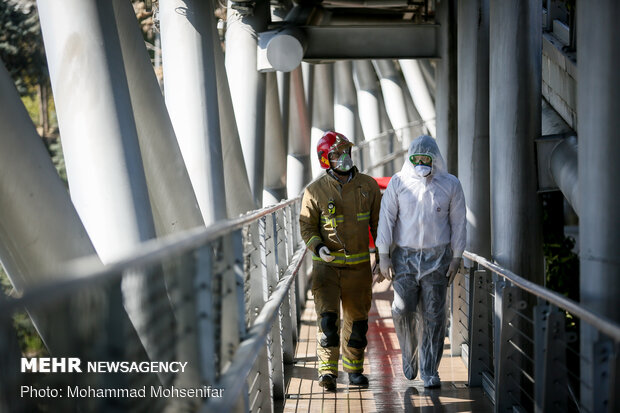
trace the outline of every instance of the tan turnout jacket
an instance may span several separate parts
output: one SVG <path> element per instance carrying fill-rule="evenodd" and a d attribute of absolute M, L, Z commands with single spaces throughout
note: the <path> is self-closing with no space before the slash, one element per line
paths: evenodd
<path fill-rule="evenodd" d="M 353 176 L 348 183 L 342 184 L 329 174 L 325 174 L 307 187 L 304 193 L 300 216 L 300 226 L 302 238 L 310 250 L 316 253 L 316 247 L 321 243 L 325 244 L 336 258 L 329 265 L 346 266 L 369 261 L 369 225 L 373 238 L 376 237 L 381 198 L 379 186 L 373 178 L 359 172 L 354 167 Z M 316 254 L 314 260 L 322 261 Z M 333 208 L 329 208 L 331 203 Z"/>

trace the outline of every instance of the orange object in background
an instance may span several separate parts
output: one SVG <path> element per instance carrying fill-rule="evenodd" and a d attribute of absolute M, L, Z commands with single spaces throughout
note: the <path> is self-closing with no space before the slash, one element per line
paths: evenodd
<path fill-rule="evenodd" d="M 391 177 L 374 177 L 380 188 L 382 193 L 386 189 Z M 369 229 L 369 238 L 370 242 L 369 245 L 369 249 L 373 251 L 375 250 L 375 247 L 374 240 L 370 231 L 370 226 Z"/>

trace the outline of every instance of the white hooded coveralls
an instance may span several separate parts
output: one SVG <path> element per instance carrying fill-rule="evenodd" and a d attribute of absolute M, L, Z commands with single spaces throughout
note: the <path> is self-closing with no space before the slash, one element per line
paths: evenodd
<path fill-rule="evenodd" d="M 415 173 L 413 164 L 407 159 L 401 171 L 392 177 L 382 199 L 376 244 L 380 254 L 388 253 L 392 248 L 392 261 L 394 269 L 394 299 L 392 307 L 393 318 L 403 357 L 403 370 L 407 378 L 414 379 L 417 374 L 418 335 L 422 335 L 422 344 L 420 348 L 420 372 L 426 386 L 440 383 L 437 371 L 443 350 L 443 342 L 445 335 L 445 305 L 448 280 L 445 276 L 452 257 L 461 257 L 466 244 L 466 209 L 463 191 L 458 178 L 446 172 L 445 163 L 434 138 L 424 135 L 414 140 L 409 147 L 408 156 L 420 154 L 432 157 L 432 169 L 430 175 L 422 178 Z"/>

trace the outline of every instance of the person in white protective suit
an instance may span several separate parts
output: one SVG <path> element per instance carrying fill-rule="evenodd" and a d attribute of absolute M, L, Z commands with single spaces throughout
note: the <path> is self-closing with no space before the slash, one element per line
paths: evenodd
<path fill-rule="evenodd" d="M 418 351 L 420 375 L 426 387 L 440 387 L 438 369 L 443 351 L 446 323 L 446 293 L 460 266 L 466 241 L 466 208 L 462 186 L 456 177 L 448 173 L 435 139 L 424 134 L 412 142 L 408 151 L 408 158 L 401 171 L 392 177 L 382 198 L 376 245 L 379 251 L 381 278 L 377 281 L 392 280 L 393 271 L 394 298 L 392 306 L 393 319 L 402 354 L 404 376 L 411 380 L 416 378 L 418 371 Z M 419 338 L 421 343 L 418 349 Z"/>

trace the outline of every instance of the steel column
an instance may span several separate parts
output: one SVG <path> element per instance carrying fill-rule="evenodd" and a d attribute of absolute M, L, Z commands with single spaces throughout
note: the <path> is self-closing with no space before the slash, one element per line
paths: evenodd
<path fill-rule="evenodd" d="M 571 136 L 560 141 L 552 150 L 549 159 L 549 169 L 552 177 L 560 190 L 575 212 L 579 215 L 580 207 L 580 196 L 578 170 L 578 144 L 575 136 Z"/>
<path fill-rule="evenodd" d="M 128 82 L 130 95 L 149 193 L 158 235 L 163 235 L 196 227 L 204 224 L 196 198 L 174 131 L 172 124 L 139 27 L 136 23 L 136 16 L 131 4 L 123 0 L 113 0 L 124 64 Z M 181 198 L 185 202 L 177 202 Z"/>
<path fill-rule="evenodd" d="M 224 54 L 216 26 L 212 25 L 214 48 L 214 58 L 217 80 L 217 90 L 220 126 L 225 188 L 227 213 L 229 217 L 236 217 L 242 214 L 255 209 L 260 206 L 255 204 L 249 182 L 239 135 L 237 128 L 229 84 L 226 71 Z"/>
<path fill-rule="evenodd" d="M 458 17 L 458 154 L 463 161 L 458 164 L 458 176 L 463 188 L 467 205 L 467 250 L 484 257 L 491 257 L 490 189 L 489 160 L 489 0 L 469 0 L 459 2 Z"/>
<path fill-rule="evenodd" d="M 254 199 L 256 205 L 262 205 L 263 186 L 265 131 L 265 74 L 257 72 L 257 33 L 266 30 L 270 15 L 269 1 L 265 0 L 256 1 L 251 15 L 243 15 L 232 7 L 234 2 L 229 0 L 227 11 L 226 49 L 225 62 L 235 115 L 250 185 Z"/>
<path fill-rule="evenodd" d="M 287 185 L 287 193 L 289 197 L 295 197 L 301 194 L 305 186 L 311 179 L 311 173 L 310 164 L 312 157 L 313 151 L 310 146 L 311 138 L 311 128 L 306 96 L 307 95 L 304 91 L 304 80 L 302 74 L 302 69 L 298 67 L 291 72 L 290 105 L 290 119 L 288 131 L 288 140 L 287 175 L 286 183 Z"/>
<path fill-rule="evenodd" d="M 313 94 L 313 102 L 311 136 L 311 153 L 315 151 L 319 140 L 326 131 L 334 130 L 334 71 L 333 64 L 329 63 L 315 65 L 314 73 Z M 312 177 L 315 178 L 323 172 L 317 158 L 311 158 Z"/>
<path fill-rule="evenodd" d="M 290 72 L 276 72 L 277 79 L 278 95 L 282 129 L 283 138 L 287 149 L 288 149 L 289 134 L 290 110 L 291 106 L 290 101 L 291 94 L 290 90 L 291 80 Z"/>
<path fill-rule="evenodd" d="M 411 141 L 415 138 L 408 127 L 409 123 L 405 98 L 405 91 L 401 75 L 397 70 L 393 60 L 373 60 L 372 63 L 378 77 L 383 97 L 383 101 L 391 124 L 402 143 L 402 148 L 408 148 Z"/>
<path fill-rule="evenodd" d="M 448 172 L 456 175 L 458 170 L 457 123 L 457 44 L 456 37 L 457 33 L 456 0 L 442 0 L 437 6 L 437 20 L 440 25 L 439 36 L 439 52 L 440 60 L 437 60 L 437 70 L 436 74 L 437 82 L 436 102 L 437 124 L 437 142 L 440 150 L 445 160 Z"/>
<path fill-rule="evenodd" d="M 490 167 L 492 202 L 492 256 L 498 264 L 530 280 L 542 285 L 544 276 L 542 255 L 541 208 L 537 193 L 536 166 L 534 153 L 535 143 L 541 132 L 541 7 L 540 0 L 519 1 L 491 0 L 490 9 L 490 148 Z"/>
<path fill-rule="evenodd" d="M 381 131 L 380 104 L 379 105 L 380 94 L 377 83 L 377 79 L 371 61 L 367 60 L 353 61 L 353 70 L 355 86 L 357 91 L 358 110 L 361 124 L 365 140 L 371 140 L 377 138 Z M 370 147 L 370 164 L 377 164 L 381 159 L 387 155 L 386 146 L 376 142 L 371 142 Z M 383 175 L 383 167 L 368 171 L 372 174 Z"/>
<path fill-rule="evenodd" d="M 155 233 L 126 76 L 112 3 L 90 1 L 66 0 L 60 8 L 54 1 L 40 0 L 38 4 L 39 13 L 62 139 L 71 197 L 97 251 L 104 262 L 109 262 L 132 250 L 140 242 L 154 237 Z"/>
<path fill-rule="evenodd" d="M 277 77 L 275 72 L 268 72 L 266 75 L 266 87 L 265 142 L 266 148 L 265 153 L 265 165 L 270 166 L 264 169 L 264 179 L 263 206 L 276 204 L 287 197 L 286 190 L 287 147 L 288 143 L 285 139 L 283 128 L 278 91 Z"/>
<path fill-rule="evenodd" d="M 133 251 L 141 242 L 155 237 L 155 231 L 126 74 L 124 67 L 118 31 L 112 2 L 66 0 L 60 8 L 55 1 L 40 0 L 38 8 L 58 117 L 72 201 L 102 261 L 108 263 Z M 161 339 L 151 327 L 154 320 L 174 326 L 174 316 L 168 302 L 166 287 L 162 276 L 155 274 L 151 276 L 137 271 L 122 280 L 125 307 L 150 357 L 162 361 L 175 357 L 170 348 L 163 348 Z M 158 299 L 163 303 L 156 311 L 151 304 Z"/>
<path fill-rule="evenodd" d="M 183 157 L 206 225 L 226 217 L 226 199 L 224 195 L 224 180 L 217 94 L 217 85 L 214 61 L 213 23 L 211 3 L 192 0 L 163 0 L 160 4 L 160 12 L 162 36 L 162 48 L 166 102 Z"/>
<path fill-rule="evenodd" d="M 436 137 L 436 118 L 435 105 L 428 86 L 423 76 L 420 60 L 400 59 L 399 63 L 411 96 L 415 106 L 423 121 L 428 132 L 431 136 Z"/>
<path fill-rule="evenodd" d="M 122 0 L 113 0 L 114 7 L 125 68 L 128 80 L 131 102 L 136 124 L 154 218 L 158 235 L 164 235 L 205 225 L 174 131 L 167 109 L 139 28 L 136 22 L 135 13 L 129 2 Z M 191 277 L 178 277 L 178 274 L 190 272 L 190 263 L 181 261 L 163 271 L 169 280 L 174 277 L 178 290 L 169 293 L 174 306 L 178 333 L 177 356 L 183 355 L 184 359 L 188 361 L 188 367 L 183 374 L 178 375 L 175 385 L 182 386 L 192 386 L 200 381 L 201 358 L 198 349 L 203 347 L 196 330 L 199 300 L 189 300 L 185 297 L 192 297 L 195 290 L 195 280 Z M 177 202 L 181 198 L 185 202 Z M 214 382 L 212 377 L 210 383 Z"/>
<path fill-rule="evenodd" d="M 334 106 L 334 126 L 336 131 L 343 134 L 353 142 L 360 142 L 362 139 L 356 135 L 356 126 L 358 121 L 357 100 L 355 88 L 352 73 L 352 61 L 338 61 L 334 63 L 334 83 L 335 99 Z"/>
<path fill-rule="evenodd" d="M 620 261 L 617 256 L 620 239 L 620 189 L 618 183 L 620 172 L 620 142 L 617 137 L 620 126 L 620 103 L 618 99 L 620 92 L 620 79 L 617 68 L 620 64 L 620 45 L 617 41 L 620 31 L 617 21 L 620 11 L 620 3 L 613 0 L 600 0 L 594 7 L 586 2 L 577 2 L 577 19 L 579 26 L 577 33 L 577 57 L 579 64 L 577 80 L 579 149 L 578 154 L 580 198 L 579 234 L 580 250 L 580 298 L 583 305 L 591 310 L 616 322 L 620 322 L 620 309 L 617 298 L 620 294 Z M 584 384 L 581 389 L 583 405 L 593 411 L 595 400 L 590 389 L 595 386 L 594 372 L 582 365 Z M 582 330 L 581 349 L 587 355 L 597 339 L 596 334 Z"/>

